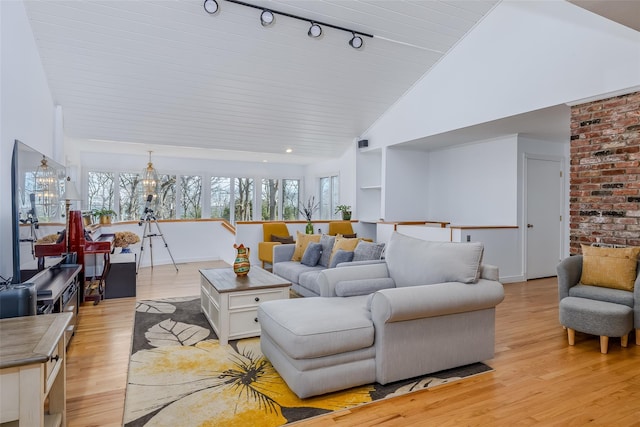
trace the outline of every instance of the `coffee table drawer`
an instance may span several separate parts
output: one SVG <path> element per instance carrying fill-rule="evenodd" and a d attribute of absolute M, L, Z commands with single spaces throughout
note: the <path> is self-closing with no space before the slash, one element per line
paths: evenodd
<path fill-rule="evenodd" d="M 229 295 L 229 309 L 243 308 L 248 307 L 257 307 L 258 303 L 285 298 L 286 292 L 288 292 L 288 288 L 285 289 L 280 289 L 258 292 L 234 293 Z"/>
<path fill-rule="evenodd" d="M 255 336 L 260 334 L 260 326 L 257 319 L 257 310 L 248 310 L 244 311 L 239 311 L 230 313 L 229 325 L 230 325 L 229 336 L 231 340 L 235 337 L 246 336 Z"/>

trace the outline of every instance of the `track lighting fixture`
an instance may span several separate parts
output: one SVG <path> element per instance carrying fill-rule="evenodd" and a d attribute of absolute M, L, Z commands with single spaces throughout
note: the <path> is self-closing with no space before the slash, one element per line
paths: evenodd
<path fill-rule="evenodd" d="M 308 37 L 317 38 L 321 36 L 323 31 L 322 27 L 328 27 L 347 32 L 352 34 L 352 37 L 349 41 L 349 45 L 356 49 L 360 49 L 364 44 L 363 37 L 368 37 L 373 38 L 373 35 L 330 24 L 313 20 L 296 15 L 271 9 L 266 9 L 263 7 L 247 3 L 240 0 L 227 0 L 225 1 L 260 10 L 262 11 L 260 17 L 261 25 L 266 27 L 272 25 L 275 21 L 276 14 L 303 21 L 309 22 L 310 26 L 308 32 Z M 204 0 L 204 8 L 207 13 L 214 14 L 220 9 L 216 0 Z"/>
<path fill-rule="evenodd" d="M 322 28 L 316 23 L 311 21 L 311 25 L 308 31 L 308 35 L 311 37 L 315 38 L 319 37 L 322 33 Z"/>
<path fill-rule="evenodd" d="M 269 26 L 274 23 L 275 18 L 274 14 L 270 10 L 266 9 L 261 13 L 261 18 L 260 16 L 262 26 L 266 26 L 265 27 Z"/>
<path fill-rule="evenodd" d="M 206 12 L 210 14 L 214 14 L 218 11 L 219 7 L 218 4 L 216 0 L 205 0 L 203 6 Z"/>
<path fill-rule="evenodd" d="M 349 42 L 349 43 L 353 48 L 358 49 L 362 47 L 363 46 L 363 42 L 362 38 L 358 36 L 354 33 L 352 33 L 353 35 L 352 39 Z"/>

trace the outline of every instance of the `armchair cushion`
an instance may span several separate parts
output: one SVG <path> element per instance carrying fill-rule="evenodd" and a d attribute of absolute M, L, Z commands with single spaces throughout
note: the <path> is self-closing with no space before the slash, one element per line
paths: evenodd
<path fill-rule="evenodd" d="M 319 243 L 321 235 L 317 234 L 304 234 L 297 231 L 297 235 L 294 253 L 291 259 L 293 261 L 301 261 L 303 255 L 310 242 Z"/>
<path fill-rule="evenodd" d="M 583 285 L 589 285 L 629 291 L 633 291 L 634 287 L 634 283 L 637 275 L 636 269 L 640 247 L 616 248 L 598 247 L 582 245 L 583 260 L 582 273 L 580 281 Z"/>
<path fill-rule="evenodd" d="M 303 255 L 301 260 L 301 264 L 302 264 L 312 267 L 317 265 L 319 260 L 321 256 L 322 249 L 322 245 L 320 243 L 310 242 L 307 247 Z"/>
<path fill-rule="evenodd" d="M 479 277 L 483 250 L 483 244 L 479 242 L 466 243 L 438 242 L 427 241 L 411 237 L 395 232 L 391 236 L 386 253 L 386 261 L 390 275 L 395 281 L 397 287 L 424 285 L 429 285 L 447 282 L 476 283 Z"/>
<path fill-rule="evenodd" d="M 354 230 L 350 221 L 342 220 L 344 221 L 330 221 L 328 227 L 328 233 L 326 234 L 332 235 L 343 234 L 341 235 L 350 234 L 354 234 Z"/>
<path fill-rule="evenodd" d="M 390 278 L 379 278 L 375 279 L 362 279 L 342 281 L 335 283 L 335 291 L 338 297 L 346 297 L 362 295 L 368 295 L 383 289 L 395 288 L 395 282 Z"/>

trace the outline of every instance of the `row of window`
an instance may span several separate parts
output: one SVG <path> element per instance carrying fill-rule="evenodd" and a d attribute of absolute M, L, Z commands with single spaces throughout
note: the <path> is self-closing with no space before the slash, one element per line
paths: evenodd
<path fill-rule="evenodd" d="M 137 173 L 92 172 L 88 172 L 87 199 L 89 209 L 110 209 L 116 212 L 120 221 L 138 220 L 150 214 L 157 219 L 223 218 L 233 223 L 237 221 L 266 220 L 300 220 L 299 208 L 301 204 L 300 193 L 301 181 L 297 179 L 261 179 L 257 191 L 255 180 L 251 178 L 213 177 L 209 179 L 194 175 L 161 175 L 157 193 L 149 200 L 148 195 L 144 194 L 141 175 Z M 330 219 L 335 217 L 334 210 L 338 202 L 338 176 L 320 178 L 319 212 L 314 214 L 315 218 Z"/>

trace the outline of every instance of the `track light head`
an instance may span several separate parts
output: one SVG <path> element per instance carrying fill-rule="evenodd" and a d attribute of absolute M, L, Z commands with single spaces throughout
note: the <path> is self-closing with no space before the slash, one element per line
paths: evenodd
<path fill-rule="evenodd" d="M 267 9 L 264 9 L 260 17 L 262 26 L 266 27 L 269 26 L 274 23 L 275 17 L 273 12 Z"/>
<path fill-rule="evenodd" d="M 311 25 L 308 31 L 308 35 L 311 37 L 315 38 L 319 37 L 322 33 L 322 29 L 319 25 L 314 22 L 311 22 Z"/>
<path fill-rule="evenodd" d="M 363 39 L 359 36 L 352 32 L 353 36 L 349 42 L 349 45 L 354 48 L 356 49 L 360 49 L 363 45 Z"/>
<path fill-rule="evenodd" d="M 216 0 L 204 0 L 204 2 L 203 6 L 206 12 L 210 14 L 214 14 L 220 9 Z"/>

